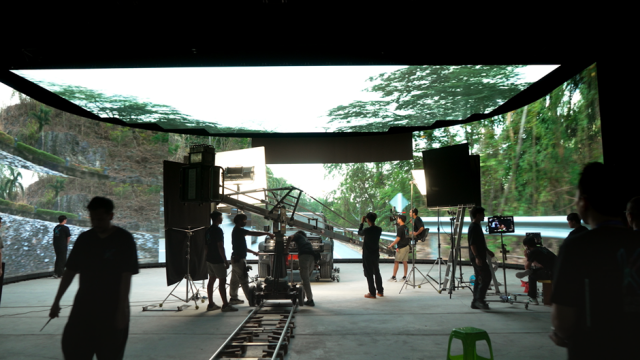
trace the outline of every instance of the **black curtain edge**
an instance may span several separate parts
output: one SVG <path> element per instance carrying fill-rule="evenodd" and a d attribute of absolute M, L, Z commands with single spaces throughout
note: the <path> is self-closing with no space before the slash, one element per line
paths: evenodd
<path fill-rule="evenodd" d="M 166 129 L 154 123 L 127 123 L 117 118 L 103 118 L 8 70 L 0 70 L 0 81 L 6 85 L 37 101 L 62 111 L 82 117 L 115 125 L 151 131 L 202 136 L 242 138 L 273 138 L 314 137 L 319 138 L 369 136 L 424 131 L 466 124 L 494 117 L 516 110 L 532 103 L 544 97 L 597 61 L 593 59 L 581 61 L 563 64 L 545 76 L 517 94 L 489 113 L 483 114 L 473 114 L 462 120 L 438 120 L 428 126 L 392 127 L 386 132 L 343 132 L 321 133 L 257 133 L 253 132 L 235 133 L 211 133 L 204 128 L 182 129 Z"/>

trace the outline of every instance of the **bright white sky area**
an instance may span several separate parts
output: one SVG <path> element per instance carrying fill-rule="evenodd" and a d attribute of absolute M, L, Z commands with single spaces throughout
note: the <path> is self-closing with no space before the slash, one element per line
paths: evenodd
<path fill-rule="evenodd" d="M 14 71 L 19 75 L 40 81 L 81 86 L 100 91 L 108 95 L 133 95 L 142 100 L 169 105 L 196 119 L 216 122 L 221 125 L 234 126 L 248 124 L 253 128 L 282 132 L 324 132 L 328 122 L 327 112 L 338 105 L 346 105 L 357 100 L 365 101 L 379 99 L 378 94 L 362 91 L 373 84 L 366 81 L 369 77 L 403 68 L 404 66 L 319 66 L 315 67 L 236 67 L 202 68 L 116 69 L 67 70 L 42 70 Z M 269 165 L 275 176 L 284 178 L 290 183 L 316 197 L 321 197 L 338 186 L 340 179 L 326 179 L 322 164 L 297 164 L 293 165 Z M 536 82 L 559 65 L 531 65 L 521 70 L 524 82 Z M 10 100 L 12 89 L 0 83 L 0 105 L 5 106 L 15 103 L 17 99 Z M 23 182 L 25 186 L 35 180 L 30 173 L 23 169 Z M 290 124 L 296 124 L 294 130 Z"/>
<path fill-rule="evenodd" d="M 339 105 L 347 105 L 355 100 L 366 101 L 382 99 L 377 93 L 362 91 L 373 84 L 365 81 L 370 77 L 400 69 L 407 66 L 333 66 L 293 67 L 235 67 L 179 68 L 111 69 L 50 70 L 14 71 L 18 75 L 38 81 L 80 86 L 99 91 L 108 95 L 130 95 L 142 100 L 171 106 L 196 119 L 234 127 L 241 126 L 253 129 L 281 132 L 320 132 L 331 131 L 336 125 L 328 124 L 327 111 Z M 553 70 L 558 65 L 540 66 L 536 65 L 521 69 L 524 82 L 534 82 Z"/>

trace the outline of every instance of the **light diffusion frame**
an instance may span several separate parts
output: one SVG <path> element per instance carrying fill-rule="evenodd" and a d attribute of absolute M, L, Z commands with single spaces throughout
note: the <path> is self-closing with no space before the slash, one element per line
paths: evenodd
<path fill-rule="evenodd" d="M 225 179 L 225 194 L 240 201 L 251 204 L 260 204 L 265 200 L 265 193 L 261 191 L 250 192 L 246 195 L 240 194 L 243 192 L 267 188 L 267 181 L 265 157 L 265 147 L 256 147 L 254 148 L 229 151 L 216 153 L 215 165 L 226 169 L 231 167 L 235 168 L 240 167 L 249 168 L 253 167 L 254 173 L 253 180 L 244 180 L 236 181 Z M 231 207 L 228 204 L 220 203 L 217 208 Z"/>

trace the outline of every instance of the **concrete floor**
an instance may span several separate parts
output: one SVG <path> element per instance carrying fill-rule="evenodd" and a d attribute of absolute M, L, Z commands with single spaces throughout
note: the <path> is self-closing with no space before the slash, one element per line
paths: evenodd
<path fill-rule="evenodd" d="M 452 328 L 472 326 L 487 330 L 491 339 L 495 359 L 540 359 L 542 355 L 547 360 L 566 358 L 566 350 L 555 346 L 548 337 L 550 326 L 550 306 L 532 306 L 525 310 L 523 304 L 491 303 L 492 311 L 470 310 L 471 292 L 466 289 L 455 291 L 450 299 L 447 293 L 438 294 L 428 283 L 419 288 L 407 287 L 399 294 L 403 283 L 385 281 L 385 298 L 364 299 L 367 288 L 361 264 L 336 264 L 340 269 L 340 282 L 312 283 L 316 307 L 301 307 L 295 319 L 296 328 L 287 359 L 446 359 L 448 338 Z M 246 316 L 249 310 L 248 305 L 238 305 L 240 311 L 234 313 L 206 312 L 204 305 L 198 310 L 193 306 L 183 311 L 142 311 L 142 306 L 161 302 L 172 288 L 165 286 L 165 268 L 141 269 L 132 282 L 130 332 L 125 355 L 125 359 L 208 359 Z M 63 297 L 61 317 L 51 321 L 43 331 L 39 331 L 48 319 L 48 312 L 60 281 L 48 278 L 5 285 L 0 311 L 0 359 L 62 359 L 60 340 L 77 287 L 77 278 Z M 523 289 L 515 275 L 516 270 L 507 270 L 508 291 L 520 293 Z M 393 264 L 381 264 L 381 272 L 386 280 L 390 277 Z M 488 347 L 481 343 L 478 347 L 480 355 L 488 356 Z M 461 353 L 462 346 L 455 339 L 452 353 Z M 171 309 L 182 303 L 177 300 L 165 305 L 165 309 Z M 467 280 L 472 273 L 471 267 L 463 267 L 464 276 Z M 418 269 L 426 274 L 431 265 L 419 265 Z M 181 285 L 179 295 L 184 296 L 185 286 Z M 219 303 L 219 294 L 214 294 L 214 300 Z M 435 267 L 431 275 L 438 279 Z M 502 269 L 498 280 L 502 282 Z M 486 299 L 499 299 L 495 296 Z"/>

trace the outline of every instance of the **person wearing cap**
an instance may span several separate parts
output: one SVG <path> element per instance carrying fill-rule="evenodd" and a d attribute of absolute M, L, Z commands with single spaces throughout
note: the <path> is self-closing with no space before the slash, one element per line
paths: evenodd
<path fill-rule="evenodd" d="M 538 244 L 534 236 L 529 235 L 522 241 L 525 248 L 524 255 L 526 259 L 525 266 L 525 271 L 516 273 L 517 278 L 522 278 L 528 275 L 529 279 L 529 290 L 528 294 L 529 298 L 529 303 L 536 305 L 540 304 L 537 299 L 537 280 L 551 280 L 553 277 L 553 270 L 555 265 L 556 255 L 548 249 Z"/>

